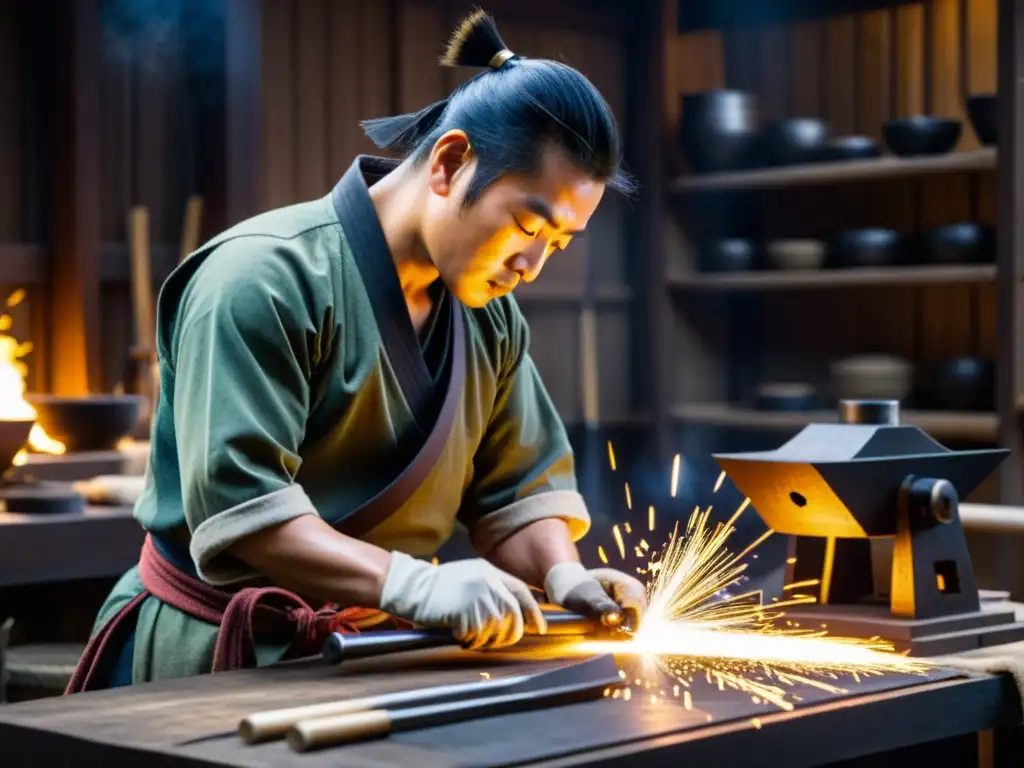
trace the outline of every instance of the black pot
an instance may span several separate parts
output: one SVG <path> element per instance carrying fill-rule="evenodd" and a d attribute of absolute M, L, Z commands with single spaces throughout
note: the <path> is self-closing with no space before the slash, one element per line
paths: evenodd
<path fill-rule="evenodd" d="M 795 118 L 774 122 L 767 127 L 761 137 L 760 148 L 767 164 L 776 166 L 818 162 L 823 160 L 829 138 L 829 127 L 824 121 L 810 118 Z"/>
<path fill-rule="evenodd" d="M 935 406 L 943 410 L 964 411 L 989 411 L 994 409 L 995 401 L 995 367 L 992 361 L 969 357 L 960 357 L 942 361 L 934 365 L 930 379 L 930 394 Z"/>
<path fill-rule="evenodd" d="M 739 272 L 757 269 L 760 265 L 757 245 L 752 240 L 740 238 L 721 238 L 704 243 L 699 252 L 699 269 L 704 272 Z"/>
<path fill-rule="evenodd" d="M 960 222 L 932 229 L 921 234 L 919 250 L 921 262 L 939 264 L 995 263 L 995 233 L 993 229 L 973 222 Z"/>
<path fill-rule="evenodd" d="M 747 167 L 750 163 L 757 136 L 758 122 L 756 96 L 745 92 L 720 90 L 682 95 L 682 119 L 680 127 L 680 136 L 682 151 L 693 170 L 699 174 L 737 170 Z"/>
<path fill-rule="evenodd" d="M 905 118 L 899 118 L 887 121 L 883 126 L 883 135 L 886 144 L 894 154 L 903 157 L 941 155 L 951 151 L 958 142 L 962 132 L 962 123 L 955 119 L 927 116 L 914 116 Z"/>
<path fill-rule="evenodd" d="M 835 138 L 828 141 L 822 151 L 822 159 L 826 161 L 840 161 L 869 159 L 881 156 L 881 148 L 878 142 L 868 136 L 845 136 Z"/>
<path fill-rule="evenodd" d="M 51 395 L 32 394 L 26 396 L 26 400 L 37 411 L 37 421 L 50 437 L 64 444 L 68 452 L 113 450 L 121 439 L 129 434 L 141 417 L 143 407 L 148 401 L 146 397 L 135 395 L 89 395 L 81 397 L 66 397 Z"/>
<path fill-rule="evenodd" d="M 979 141 L 986 146 L 993 146 L 997 144 L 997 95 L 991 94 L 970 96 L 966 100 L 966 110 L 972 127 Z"/>
<path fill-rule="evenodd" d="M 845 231 L 835 236 L 830 244 L 826 264 L 831 268 L 884 267 L 903 265 L 909 262 L 906 240 L 902 233 L 894 230 L 881 228 L 865 228 Z"/>

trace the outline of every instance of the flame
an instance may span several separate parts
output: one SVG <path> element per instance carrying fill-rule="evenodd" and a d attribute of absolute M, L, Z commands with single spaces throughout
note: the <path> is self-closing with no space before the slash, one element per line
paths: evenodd
<path fill-rule="evenodd" d="M 28 369 L 23 359 L 33 350 L 32 341 L 21 342 L 7 333 L 13 325 L 13 318 L 8 314 L 1 314 L 0 319 L 0 420 L 36 420 L 37 412 L 24 398 Z M 33 425 L 27 445 L 36 451 L 58 455 L 65 453 L 66 449 L 62 443 L 49 437 L 38 423 Z M 24 299 L 25 291 L 19 288 L 7 298 L 6 304 L 8 308 L 14 307 Z M 23 448 L 15 457 L 12 463 L 18 467 L 27 461 L 27 453 Z"/>

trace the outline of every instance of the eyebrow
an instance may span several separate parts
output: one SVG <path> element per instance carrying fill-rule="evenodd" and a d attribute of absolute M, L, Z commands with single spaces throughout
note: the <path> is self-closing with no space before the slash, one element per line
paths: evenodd
<path fill-rule="evenodd" d="M 537 196 L 531 195 L 526 198 L 524 205 L 528 210 L 544 219 L 553 229 L 562 230 L 561 226 L 556 220 L 552 208 L 544 199 Z M 565 230 L 565 235 L 576 236 L 580 236 L 584 234 L 584 230 Z"/>

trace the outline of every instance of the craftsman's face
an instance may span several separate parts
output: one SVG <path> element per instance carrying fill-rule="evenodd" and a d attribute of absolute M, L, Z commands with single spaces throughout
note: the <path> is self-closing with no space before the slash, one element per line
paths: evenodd
<path fill-rule="evenodd" d="M 452 130 L 437 142 L 428 162 L 430 193 L 423 224 L 424 244 L 446 285 L 463 304 L 478 308 L 511 291 L 522 281 L 530 282 L 539 275 L 547 261 L 583 231 L 602 198 L 605 186 L 587 176 L 554 147 L 543 150 L 537 174 L 529 176 L 506 174 L 487 187 L 477 199 L 464 209 L 463 203 L 478 162 L 463 132 Z"/>

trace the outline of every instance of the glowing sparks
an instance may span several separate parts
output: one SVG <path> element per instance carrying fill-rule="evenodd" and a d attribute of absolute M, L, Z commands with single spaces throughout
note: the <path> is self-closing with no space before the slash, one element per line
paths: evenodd
<path fill-rule="evenodd" d="M 800 685 L 833 694 L 848 693 L 838 683 L 843 675 L 854 685 L 867 677 L 893 672 L 918 675 L 932 668 L 927 661 L 894 653 L 892 644 L 877 638 L 865 639 L 827 636 L 825 629 L 801 628 L 799 622 L 785 619 L 784 608 L 817 602 L 806 590 L 823 585 L 821 579 L 808 579 L 788 584 L 785 597 L 764 606 L 761 592 L 736 589 L 744 580 L 748 557 L 774 532 L 768 529 L 736 555 L 726 546 L 739 516 L 751 505 L 747 498 L 724 524 L 710 521 L 712 508 L 695 508 L 683 528 L 677 522 L 663 549 L 655 554 L 644 539 L 631 547 L 636 557 L 650 560 L 637 572 L 648 575 L 648 613 L 630 639 L 578 643 L 572 651 L 584 653 L 612 653 L 631 668 L 627 677 L 647 696 L 651 688 L 682 697 L 686 710 L 695 706 L 691 685 L 697 680 L 720 690 L 732 689 L 750 696 L 753 702 L 790 711 L 800 699 L 795 688 Z M 625 542 L 617 525 L 611 530 L 621 557 L 625 558 Z M 649 507 L 649 530 L 654 530 L 654 507 Z M 723 483 L 724 475 L 719 477 L 715 490 Z M 626 687 L 621 698 L 630 698 Z"/>
<path fill-rule="evenodd" d="M 719 476 L 714 486 L 713 493 L 717 493 L 724 481 L 726 477 L 726 472 L 722 471 Z"/>
<path fill-rule="evenodd" d="M 603 564 L 608 564 L 608 559 L 602 546 L 598 546 L 598 554 Z"/>
<path fill-rule="evenodd" d="M 625 487 L 625 493 L 627 509 L 632 510 L 632 501 L 630 487 L 627 482 L 624 487 Z"/>
<path fill-rule="evenodd" d="M 616 460 L 612 442 L 608 440 L 607 447 L 610 467 L 613 472 L 616 471 Z"/>
<path fill-rule="evenodd" d="M 673 458 L 671 476 L 671 495 L 673 498 L 677 496 L 680 468 L 680 455 L 676 454 Z"/>
<path fill-rule="evenodd" d="M 649 507 L 648 514 L 648 527 L 649 531 L 655 531 L 655 509 L 653 505 Z"/>
<path fill-rule="evenodd" d="M 614 525 L 612 530 L 620 556 L 620 558 L 625 559 L 625 545 L 618 525 Z"/>

